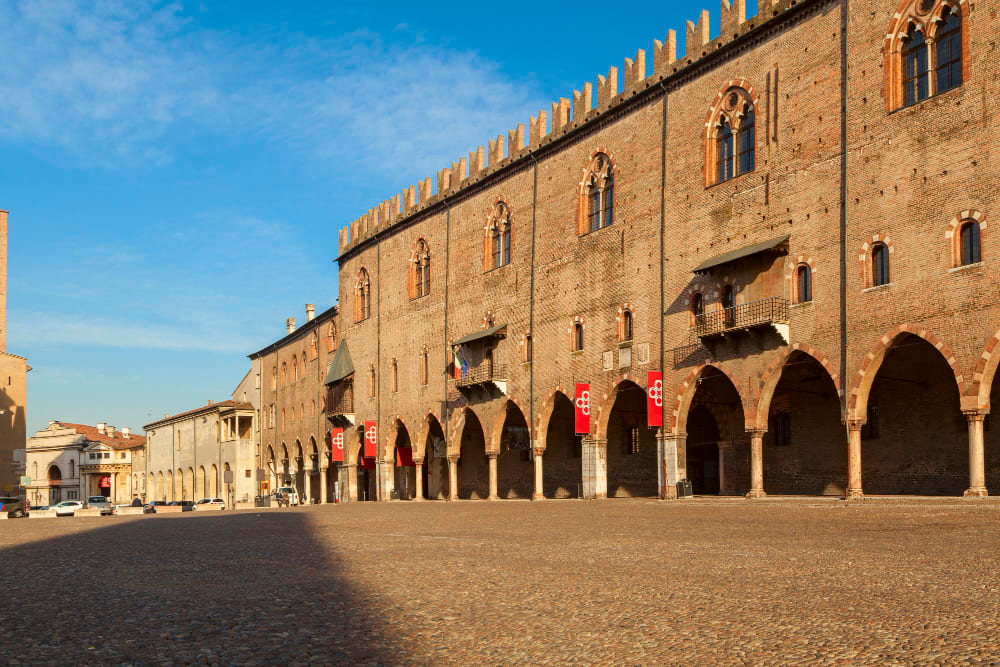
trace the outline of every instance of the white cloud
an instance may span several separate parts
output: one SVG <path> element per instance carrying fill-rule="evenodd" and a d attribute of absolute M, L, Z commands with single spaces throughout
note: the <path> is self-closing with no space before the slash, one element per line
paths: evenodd
<path fill-rule="evenodd" d="M 531 85 L 517 84 L 474 53 L 422 44 L 403 23 L 394 28 L 390 46 L 378 35 L 362 30 L 333 39 L 277 33 L 232 34 L 204 28 L 178 4 L 162 4 L 141 0 L 105 0 L 88 4 L 69 0 L 26 0 L 0 6 L 0 49 L 7 57 L 0 83 L 0 139 L 56 147 L 77 163 L 115 168 L 168 163 L 191 137 L 204 133 L 240 138 L 241 143 L 260 141 L 278 151 L 323 162 L 332 173 L 363 171 L 416 181 L 526 119 L 547 103 Z"/>

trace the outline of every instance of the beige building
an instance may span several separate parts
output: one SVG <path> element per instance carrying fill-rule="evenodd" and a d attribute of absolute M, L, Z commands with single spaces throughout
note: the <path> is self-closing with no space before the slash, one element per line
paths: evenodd
<path fill-rule="evenodd" d="M 204 497 L 221 497 L 230 508 L 237 502 L 252 502 L 256 494 L 254 485 L 255 455 L 254 439 L 255 409 L 252 403 L 232 400 L 211 402 L 199 408 L 163 418 L 145 426 L 147 441 L 144 466 L 149 500 L 197 500 Z M 227 481 L 227 472 L 231 473 L 231 481 Z"/>
<path fill-rule="evenodd" d="M 131 434 L 128 428 L 118 429 L 103 422 L 93 426 L 52 421 L 46 429 L 36 432 L 35 436 L 27 440 L 25 449 L 26 471 L 31 483 L 26 487 L 26 498 L 35 506 L 101 495 L 108 497 L 113 502 L 129 502 L 136 496 L 145 498 L 145 437 Z"/>
<path fill-rule="evenodd" d="M 19 477 L 13 455 L 14 450 L 24 447 L 26 432 L 25 406 L 26 402 L 26 374 L 30 369 L 25 358 L 6 352 L 7 230 L 8 211 L 0 210 L 0 483 L 5 491 L 18 483 Z"/>

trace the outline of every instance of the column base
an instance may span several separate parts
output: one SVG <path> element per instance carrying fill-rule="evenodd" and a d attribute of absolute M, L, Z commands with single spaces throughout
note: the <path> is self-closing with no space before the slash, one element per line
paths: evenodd
<path fill-rule="evenodd" d="M 963 493 L 964 497 L 988 497 L 988 490 L 984 487 L 973 487 L 968 489 Z"/>
<path fill-rule="evenodd" d="M 661 498 L 663 500 L 676 500 L 678 497 L 677 492 L 676 485 L 667 485 L 663 490 Z"/>
<path fill-rule="evenodd" d="M 863 490 L 860 488 L 849 488 L 845 494 L 845 499 L 850 500 L 855 500 L 862 499 L 864 496 Z"/>
<path fill-rule="evenodd" d="M 488 496 L 487 500 L 492 501 L 496 501 L 500 500 L 500 499 L 498 495 L 492 495 Z"/>
<path fill-rule="evenodd" d="M 531 500 L 533 501 L 537 501 L 544 500 L 547 498 L 543 495 L 545 494 L 538 493 L 533 493 Z"/>
<path fill-rule="evenodd" d="M 762 498 L 766 496 L 765 490 L 759 489 L 752 489 L 745 494 L 745 498 L 750 499 Z"/>
<path fill-rule="evenodd" d="M 422 502 L 426 500 L 423 497 L 419 496 L 415 496 L 412 500 L 415 502 Z"/>

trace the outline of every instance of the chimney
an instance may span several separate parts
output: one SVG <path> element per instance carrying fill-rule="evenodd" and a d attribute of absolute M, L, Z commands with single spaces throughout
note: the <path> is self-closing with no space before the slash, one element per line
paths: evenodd
<path fill-rule="evenodd" d="M 308 303 L 305 307 L 307 322 L 311 322 L 315 317 L 315 308 L 314 304 Z"/>
<path fill-rule="evenodd" d="M 213 405 L 213 401 L 214 400 L 210 399 L 207 401 L 207 405 L 209 406 Z"/>
<path fill-rule="evenodd" d="M 102 422 L 97 424 L 97 430 L 99 434 L 104 435 L 106 431 L 106 423 Z"/>
<path fill-rule="evenodd" d="M 295 318 L 287 318 L 286 323 L 287 333 L 290 334 L 294 332 L 296 328 L 296 322 Z"/>
<path fill-rule="evenodd" d="M 0 353 L 6 353 L 6 318 L 7 296 L 7 227 L 8 211 L 4 210 L 0 210 Z"/>
<path fill-rule="evenodd" d="M 123 427 L 121 430 L 122 437 L 126 439 L 130 439 L 130 428 L 128 427 Z"/>

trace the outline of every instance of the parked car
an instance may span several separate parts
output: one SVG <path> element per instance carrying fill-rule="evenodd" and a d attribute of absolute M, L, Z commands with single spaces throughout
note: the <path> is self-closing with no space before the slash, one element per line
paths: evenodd
<path fill-rule="evenodd" d="M 167 505 L 167 501 L 161 500 L 153 500 L 146 504 L 143 509 L 143 513 L 156 513 L 156 506 L 162 506 Z"/>
<path fill-rule="evenodd" d="M 0 497 L 0 513 L 5 512 L 7 513 L 8 518 L 20 518 L 27 515 L 24 501 L 18 497 Z"/>
<path fill-rule="evenodd" d="M 41 506 L 33 507 L 29 507 L 27 511 L 30 513 L 31 510 L 47 510 L 52 508 L 48 505 L 43 505 Z"/>
<path fill-rule="evenodd" d="M 224 501 L 220 498 L 202 498 L 196 502 L 193 509 L 197 510 L 201 506 L 208 505 L 217 506 L 221 506 L 222 509 L 225 509 L 225 505 Z"/>
<path fill-rule="evenodd" d="M 111 513 L 111 504 L 109 499 L 102 495 L 98 495 L 94 496 L 89 496 L 84 506 L 88 508 L 95 508 L 100 509 L 102 515 L 109 514 Z"/>
<path fill-rule="evenodd" d="M 297 490 L 293 487 L 280 487 L 276 490 L 275 495 L 280 493 L 284 497 L 287 504 L 290 505 L 299 505 L 299 498 Z"/>
<path fill-rule="evenodd" d="M 76 511 L 84 508 L 84 503 L 78 500 L 67 500 L 50 507 L 50 509 L 54 509 L 57 516 L 74 516 Z"/>
<path fill-rule="evenodd" d="M 182 512 L 191 511 L 194 506 L 194 501 L 190 500 L 181 500 L 179 501 L 172 501 L 166 504 L 172 506 L 182 506 Z"/>

